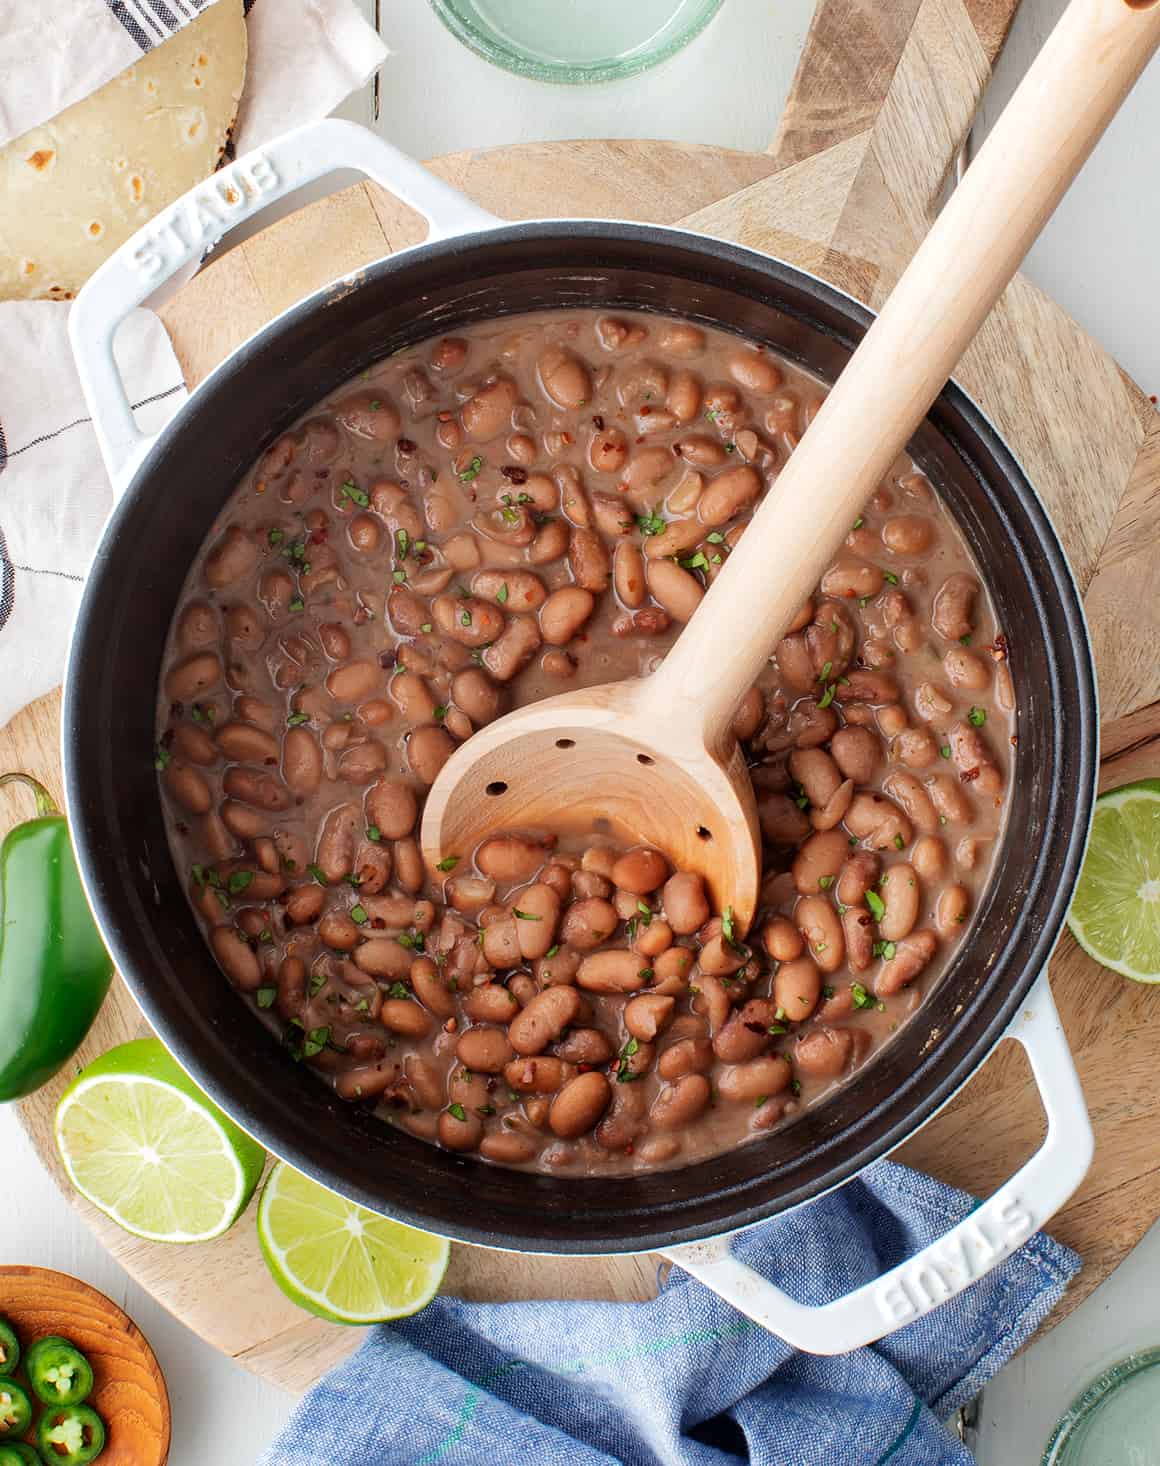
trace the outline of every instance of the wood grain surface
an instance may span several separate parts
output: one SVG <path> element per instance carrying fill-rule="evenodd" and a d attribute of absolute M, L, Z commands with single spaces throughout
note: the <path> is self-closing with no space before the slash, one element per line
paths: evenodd
<path fill-rule="evenodd" d="M 169 1454 L 171 1428 L 170 1405 L 164 1378 L 150 1346 L 135 1324 L 110 1300 L 88 1284 L 58 1272 L 36 1267 L 4 1266 L 0 1268 L 0 1314 L 13 1325 L 24 1352 L 39 1339 L 51 1335 L 64 1336 L 85 1354 L 94 1368 L 94 1390 L 87 1401 L 104 1419 L 108 1441 L 101 1457 L 102 1466 L 164 1466 Z M 27 1378 L 21 1366 L 15 1377 L 27 1387 Z"/>
<path fill-rule="evenodd" d="M 870 304 L 880 304 L 935 211 L 1014 8 L 1015 0 L 822 0 L 780 128 L 768 156 L 649 142 L 585 142 L 515 147 L 436 160 L 434 170 L 508 218 L 561 214 L 677 221 L 781 255 L 828 277 Z M 1160 553 L 1160 418 L 1115 363 L 1051 301 L 1017 278 L 990 317 L 957 374 L 1007 436 L 1049 507 L 1069 552 L 1091 618 L 1104 701 L 1105 782 L 1109 787 L 1160 769 Z M 1097 1136 L 1096 1163 L 1079 1193 L 1052 1224 L 1051 1232 L 1081 1251 L 1086 1266 L 1054 1316 L 1059 1318 L 1100 1282 L 1141 1236 L 1157 1212 L 1157 1163 L 1152 1142 L 1160 1107 L 1153 1078 L 1155 994 L 1099 969 L 1066 936 L 1052 966 L 1053 985 L 1087 1092 Z M 420 237 L 416 218 L 373 188 L 362 185 L 308 207 L 210 265 L 162 311 L 191 384 L 234 346 L 305 291 Z M 355 1345 L 358 1336 L 297 1312 L 266 1278 L 249 1216 L 217 1243 L 194 1249 L 167 1248 L 129 1238 L 74 1196 L 74 1203 L 129 1272 L 201 1335 L 278 1384 L 302 1389 Z M 1018 1047 L 1004 1044 L 957 1099 L 899 1152 L 899 1157 L 982 1196 L 1033 1151 L 1044 1122 Z M 655 1290 L 652 1258 L 556 1259 L 455 1247 L 446 1288 L 474 1298 L 569 1297 L 646 1298 Z M 60 794 L 55 695 L 33 706 L 0 733 L 0 763 L 27 768 Z M 119 980 L 79 1058 L 80 1062 L 143 1028 L 140 1017 Z M 50 1138 L 58 1083 L 24 1103 L 21 1117 L 45 1163 L 64 1186 Z M 27 814 L 0 796 L 0 822 Z"/>

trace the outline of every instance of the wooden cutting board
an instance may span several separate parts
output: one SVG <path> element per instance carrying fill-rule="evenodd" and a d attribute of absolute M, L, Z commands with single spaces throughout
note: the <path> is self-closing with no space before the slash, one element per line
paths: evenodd
<path fill-rule="evenodd" d="M 1007 30 L 1016 0 L 821 0 L 778 133 L 766 155 L 634 140 L 530 145 L 436 159 L 435 170 L 502 216 L 595 215 L 676 222 L 778 254 L 831 279 L 873 306 L 881 303 L 930 220 Z M 1053 514 L 1084 592 L 1095 641 L 1103 699 L 1105 787 L 1160 771 L 1160 424 L 1150 402 L 1096 343 L 1028 282 L 1017 280 L 993 313 L 957 374 L 1009 439 Z M 1154 1080 L 1156 995 L 1099 969 L 1066 936 L 1052 967 L 1054 988 L 1085 1086 L 1097 1135 L 1097 1158 L 1086 1183 L 1050 1229 L 1081 1252 L 1085 1268 L 1053 1317 L 1060 1318 L 1104 1278 L 1138 1240 L 1157 1212 L 1155 1137 L 1160 1101 Z M 312 205 L 226 255 L 189 284 L 162 312 L 191 385 L 231 348 L 308 290 L 419 237 L 418 219 L 370 186 L 359 186 Z M 75 1196 L 69 1198 L 136 1280 L 207 1340 L 278 1384 L 301 1390 L 356 1345 L 358 1334 L 323 1324 L 290 1306 L 266 1276 L 249 1215 L 216 1245 L 170 1249 L 128 1238 Z M 1021 1052 L 1005 1044 L 955 1101 L 899 1152 L 900 1158 L 982 1196 L 1038 1145 L 1044 1122 Z M 455 1247 L 446 1288 L 478 1299 L 560 1296 L 644 1299 L 656 1290 L 653 1258 L 555 1259 Z M 56 695 L 35 704 L 0 733 L 0 761 L 26 768 L 60 792 Z M 83 1061 L 144 1029 L 138 1012 L 119 981 L 79 1058 Z M 51 1141 L 51 1118 L 63 1081 L 25 1102 L 20 1116 L 45 1164 L 68 1193 Z M 0 803 L 0 813 L 14 819 L 27 813 Z"/>

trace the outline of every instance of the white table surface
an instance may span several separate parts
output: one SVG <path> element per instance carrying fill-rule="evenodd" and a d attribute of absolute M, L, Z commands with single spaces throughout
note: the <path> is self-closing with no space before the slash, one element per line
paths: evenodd
<path fill-rule="evenodd" d="M 553 88 L 515 78 L 487 66 L 449 37 L 422 0 L 382 0 L 382 30 L 394 53 L 381 74 L 379 127 L 387 137 L 417 156 L 525 140 L 595 136 L 653 136 L 757 150 L 769 141 L 813 9 L 811 0 L 726 0 L 720 16 L 690 48 L 661 68 L 623 83 L 591 88 Z M 295 1402 L 212 1350 L 157 1305 L 105 1254 L 42 1172 L 9 1113 L 0 1112 L 0 1261 L 51 1266 L 89 1280 L 127 1310 L 150 1338 L 169 1382 L 175 1427 L 170 1466 L 249 1466 L 283 1423 Z M 1160 63 L 1138 88 L 1030 257 L 1029 273 L 1105 343 L 1148 391 L 1160 381 L 1154 343 L 1160 339 L 1160 298 L 1155 291 L 1155 236 L 1160 223 Z M 984 1392 L 977 1459 L 985 1466 L 1034 1466 L 1054 1421 L 1091 1375 L 1134 1348 L 1160 1343 L 1160 1229 L 1155 1228 L 1119 1271 L 1065 1322 L 1006 1369 Z M 1025 0 L 983 111 L 994 116 L 1062 6 L 1062 0 Z M 369 122 L 369 96 L 349 102 L 344 114 Z M 360 0 L 370 15 L 375 0 Z"/>

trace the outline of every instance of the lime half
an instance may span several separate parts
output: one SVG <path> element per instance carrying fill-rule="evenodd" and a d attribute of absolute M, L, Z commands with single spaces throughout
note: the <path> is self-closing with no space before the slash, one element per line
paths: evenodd
<path fill-rule="evenodd" d="M 264 1166 L 264 1151 L 207 1099 L 156 1038 L 130 1042 L 108 1052 L 85 1069 L 60 1100 L 55 1123 L 57 1146 L 67 1173 L 78 1191 L 127 1231 L 149 1240 L 177 1243 L 203 1242 L 221 1235 L 233 1224 L 252 1196 Z"/>
<path fill-rule="evenodd" d="M 273 1168 L 261 1195 L 258 1214 L 258 1231 L 261 1248 L 276 1283 L 297 1305 L 336 1324 L 364 1325 L 415 1314 L 434 1298 L 446 1270 L 451 1246 L 445 1239 L 402 1225 L 341 1198 L 282 1162 Z"/>
<path fill-rule="evenodd" d="M 1160 779 L 1146 779 L 1103 794 L 1096 802 L 1091 834 L 1081 875 L 1068 917 L 1071 931 L 1084 950 L 1101 964 L 1133 980 L 1146 983 L 1160 983 Z"/>

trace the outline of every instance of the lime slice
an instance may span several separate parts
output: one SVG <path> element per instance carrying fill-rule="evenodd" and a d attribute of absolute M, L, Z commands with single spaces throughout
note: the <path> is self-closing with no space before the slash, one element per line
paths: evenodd
<path fill-rule="evenodd" d="M 415 1314 L 433 1299 L 445 1273 L 451 1248 L 447 1240 L 403 1225 L 347 1201 L 281 1162 L 272 1169 L 258 1205 L 258 1236 L 268 1266 L 279 1287 L 298 1305 L 332 1322 L 362 1326 Z"/>
<path fill-rule="evenodd" d="M 1148 983 L 1160 983 L 1160 779 L 1146 779 L 1106 793 L 1096 801 L 1091 834 L 1081 875 L 1067 921 L 1078 943 L 1099 963 L 1133 980 Z"/>
<path fill-rule="evenodd" d="M 178 1243 L 202 1242 L 219 1236 L 231 1226 L 252 1197 L 264 1165 L 264 1151 L 208 1100 L 156 1038 L 130 1042 L 108 1052 L 86 1068 L 61 1098 L 55 1122 L 57 1147 L 75 1189 L 126 1230 L 148 1240 Z"/>

